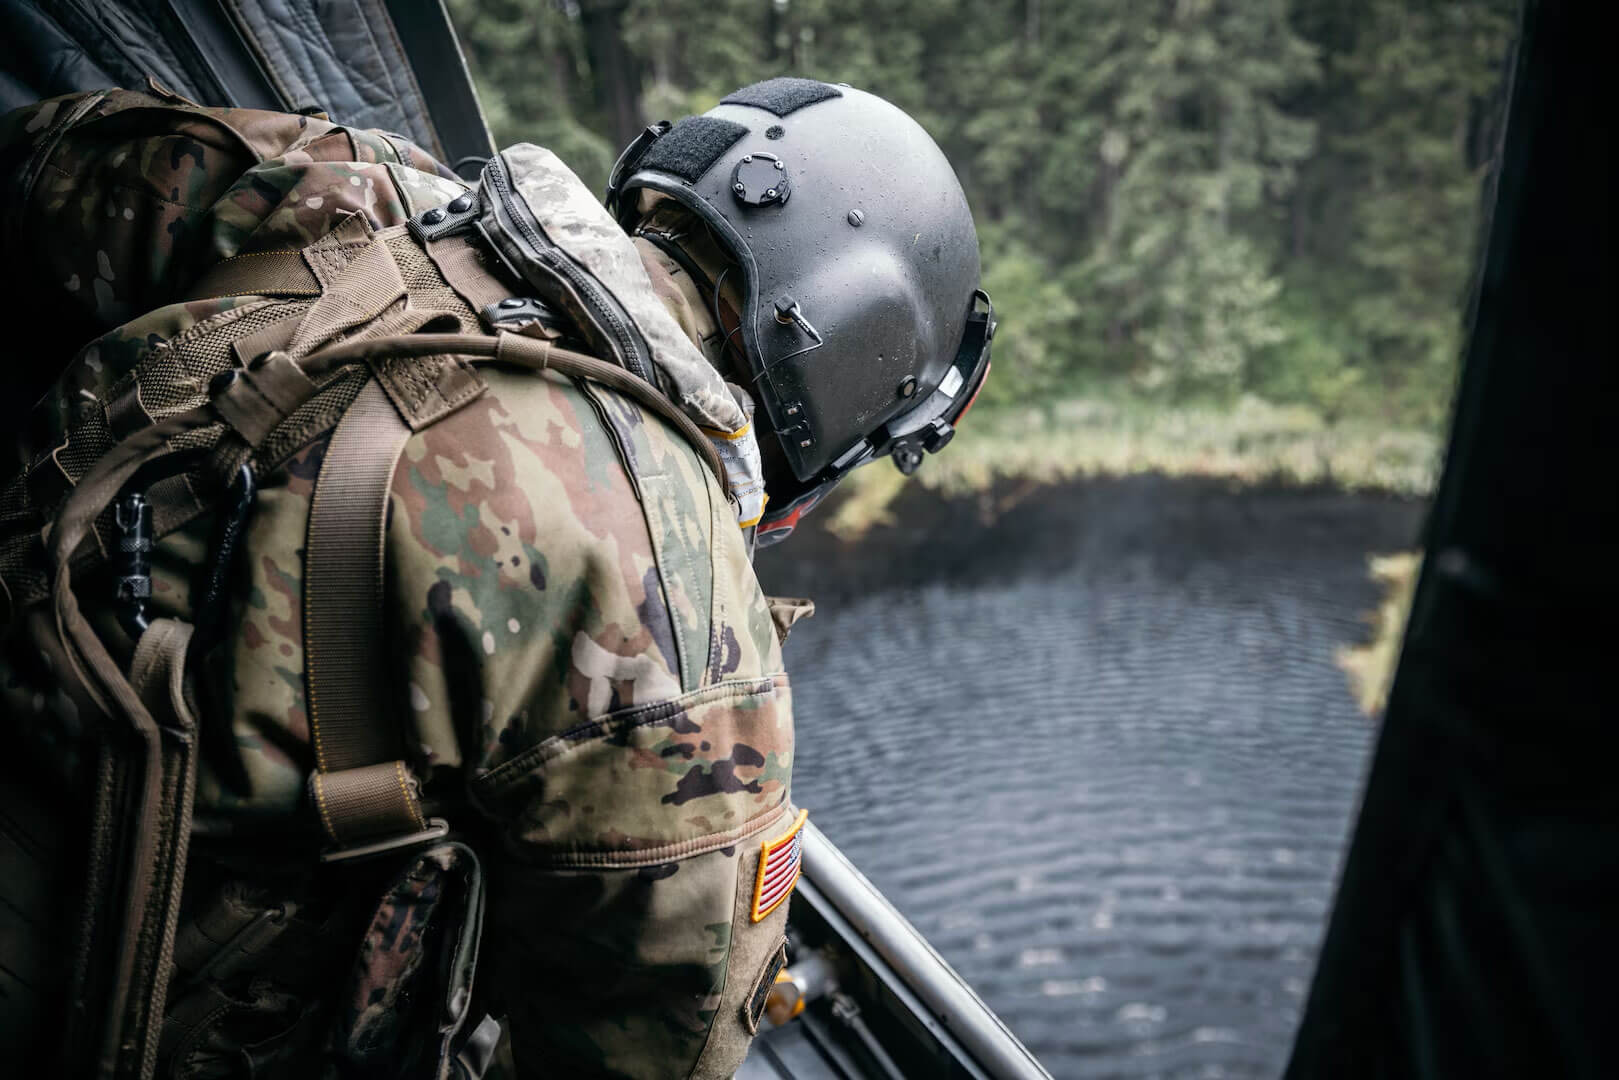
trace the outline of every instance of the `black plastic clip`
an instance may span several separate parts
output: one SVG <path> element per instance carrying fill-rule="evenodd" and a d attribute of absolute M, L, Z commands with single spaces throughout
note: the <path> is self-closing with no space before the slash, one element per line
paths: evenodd
<path fill-rule="evenodd" d="M 118 621 L 130 638 L 138 640 L 150 625 L 145 608 L 153 590 L 150 572 L 150 553 L 153 547 L 151 506 L 142 492 L 132 492 L 119 496 L 114 505 L 114 521 L 119 533 L 115 588 Z"/>
<path fill-rule="evenodd" d="M 410 218 L 407 225 L 412 236 L 421 244 L 456 233 L 470 226 L 477 217 L 481 209 L 478 196 L 472 191 L 465 191 L 444 205 L 430 208 Z"/>
<path fill-rule="evenodd" d="M 782 407 L 783 418 L 776 435 L 783 442 L 790 445 L 795 444 L 804 450 L 814 446 L 815 440 L 805 409 L 801 401 L 784 402 Z"/>
<path fill-rule="evenodd" d="M 479 314 L 483 325 L 491 332 L 505 331 L 548 340 L 556 340 L 562 337 L 569 326 L 552 308 L 537 298 L 513 296 L 489 304 Z"/>
<path fill-rule="evenodd" d="M 449 825 L 443 818 L 432 817 L 427 819 L 424 827 L 418 832 L 388 835 L 370 841 L 328 849 L 320 854 L 319 858 L 322 863 L 336 863 L 362 859 L 428 844 L 444 839 L 449 833 Z"/>

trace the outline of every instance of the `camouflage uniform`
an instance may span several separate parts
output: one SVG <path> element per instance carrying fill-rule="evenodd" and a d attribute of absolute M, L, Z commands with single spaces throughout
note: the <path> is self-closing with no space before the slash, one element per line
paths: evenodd
<path fill-rule="evenodd" d="M 750 1039 L 741 1004 L 782 941 L 786 905 L 757 922 L 750 915 L 760 845 L 791 826 L 792 711 L 776 626 L 723 489 L 672 427 L 625 396 L 561 377 L 486 370 L 489 393 L 410 437 L 393 478 L 386 542 L 391 710 L 405 729 L 428 804 L 479 839 L 490 895 L 478 989 L 507 1018 L 521 1075 L 730 1076 Z M 399 136 L 349 130 L 317 117 L 194 107 L 174 99 L 117 91 L 46 102 L 3 119 L 7 162 L 25 162 L 26 200 L 6 224 L 7 250 L 65 289 L 100 336 L 79 352 L 31 418 L 22 449 L 35 458 L 55 446 L 77 403 L 106 399 L 139 360 L 193 336 L 225 313 L 279 301 L 243 295 L 170 303 L 216 261 L 245 253 L 304 248 L 353 212 L 380 229 L 459 195 L 464 185 Z M 313 486 L 327 442 L 321 437 L 263 478 L 238 561 L 238 605 L 229 638 L 231 719 L 251 793 L 232 793 L 204 763 L 196 816 L 214 851 L 252 853 L 260 838 L 304 829 L 311 758 L 304 681 L 302 563 Z M 0 676 L 3 710 L 60 752 L 76 721 L 72 702 L 39 677 L 13 634 Z M 202 522 L 163 537 L 153 557 L 154 614 L 186 618 L 210 533 Z M 706 313 L 665 261 L 650 267 L 660 295 L 697 342 L 717 340 Z M 347 1026 L 384 1023 L 396 1002 L 364 982 L 348 1006 Z M 408 953 L 409 916 L 370 928 L 362 952 Z M 319 961 L 337 986 L 359 940 Z"/>

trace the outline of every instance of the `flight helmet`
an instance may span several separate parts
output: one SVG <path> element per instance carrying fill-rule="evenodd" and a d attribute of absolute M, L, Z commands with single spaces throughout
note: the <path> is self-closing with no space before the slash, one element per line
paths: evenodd
<path fill-rule="evenodd" d="M 979 288 L 979 252 L 973 220 L 957 177 L 939 147 L 908 114 L 878 96 L 851 87 L 798 78 L 775 78 L 737 90 L 706 114 L 648 128 L 621 154 L 608 183 L 607 204 L 630 233 L 658 193 L 701 219 L 730 258 L 740 301 L 730 333 L 740 339 L 750 391 L 765 413 L 790 476 L 769 476 L 770 502 L 758 531 L 761 544 L 781 537 L 851 469 L 885 455 L 907 474 L 948 443 L 987 375 L 994 322 L 989 297 Z"/>

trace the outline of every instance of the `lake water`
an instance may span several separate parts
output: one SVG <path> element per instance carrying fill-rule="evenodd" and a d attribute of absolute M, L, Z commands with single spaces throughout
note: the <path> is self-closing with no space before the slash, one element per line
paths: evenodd
<path fill-rule="evenodd" d="M 1376 728 L 1353 703 L 1334 651 L 1365 639 L 1379 592 L 1366 576 L 1367 555 L 1414 547 L 1423 507 L 1415 502 L 1318 492 L 1232 492 L 1214 484 L 1141 478 L 947 504 L 918 495 L 900 506 L 905 526 L 881 529 L 859 548 L 811 531 L 760 557 L 766 591 L 807 592 L 821 603 L 818 615 L 794 630 L 786 649 L 800 731 L 794 795 L 816 821 L 936 946 L 1057 1077 L 1275 1077 L 1284 1064 L 1305 996 Z"/>

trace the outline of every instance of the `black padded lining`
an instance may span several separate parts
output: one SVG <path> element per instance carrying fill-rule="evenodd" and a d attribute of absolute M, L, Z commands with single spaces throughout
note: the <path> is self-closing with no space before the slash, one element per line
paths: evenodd
<path fill-rule="evenodd" d="M 843 96 L 837 87 L 815 80 L 792 77 L 777 77 L 742 88 L 722 99 L 722 104 L 744 105 L 764 109 L 783 117 L 801 108 L 828 99 Z"/>
<path fill-rule="evenodd" d="M 682 119 L 667 133 L 656 140 L 644 155 L 636 169 L 653 169 L 674 174 L 689 182 L 697 182 L 727 150 L 746 134 L 748 129 L 742 124 L 716 117 L 694 116 Z"/>

